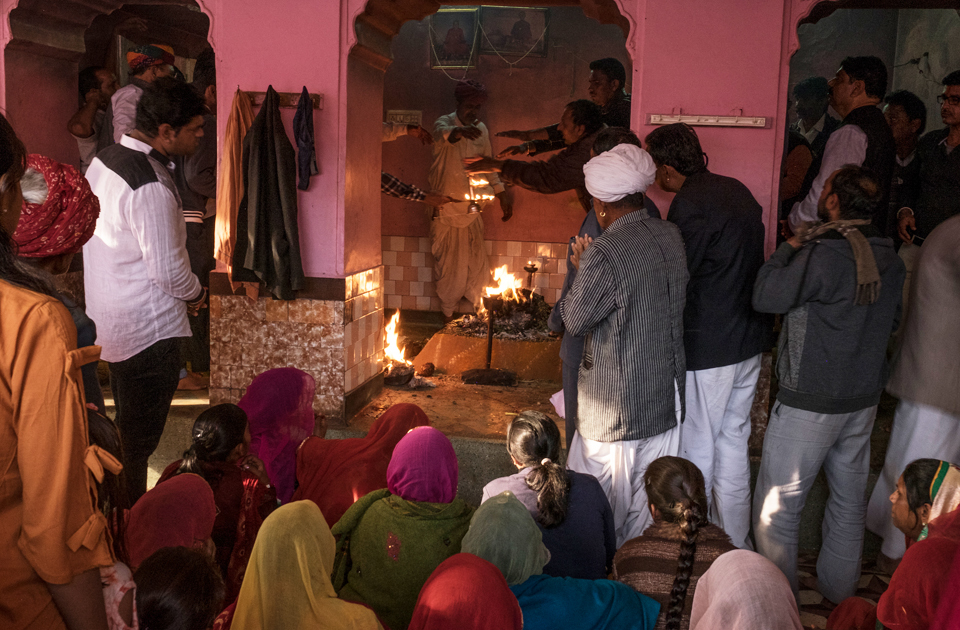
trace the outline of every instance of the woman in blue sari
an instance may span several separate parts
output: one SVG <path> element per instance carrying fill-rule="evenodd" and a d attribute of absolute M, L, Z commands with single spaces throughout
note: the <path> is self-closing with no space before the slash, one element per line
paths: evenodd
<path fill-rule="evenodd" d="M 511 492 L 504 492 L 484 502 L 474 515 L 468 532 L 463 539 L 461 549 L 490 562 L 499 568 L 523 610 L 524 630 L 553 630 L 558 627 L 587 630 L 651 630 L 655 625 L 660 606 L 657 602 L 625 585 L 611 580 L 590 580 L 543 575 L 543 568 L 551 557 L 542 540 L 542 534 L 526 507 Z"/>

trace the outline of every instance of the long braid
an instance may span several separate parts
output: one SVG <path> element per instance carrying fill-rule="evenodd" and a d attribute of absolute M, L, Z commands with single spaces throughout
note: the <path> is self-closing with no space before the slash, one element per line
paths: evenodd
<path fill-rule="evenodd" d="M 665 620 L 667 630 L 679 630 L 685 606 L 687 593 L 693 569 L 696 551 L 699 528 L 702 523 L 700 509 L 696 502 L 691 501 L 685 505 L 679 525 L 684 537 L 681 543 L 676 574 L 671 592 Z"/>
<path fill-rule="evenodd" d="M 700 470 L 690 461 L 678 457 L 664 456 L 652 462 L 643 475 L 648 497 L 656 512 L 656 521 L 677 527 L 682 535 L 675 576 L 668 606 L 663 610 L 665 626 L 668 630 L 679 630 L 686 604 L 693 571 L 700 528 L 709 525 L 703 476 Z"/>

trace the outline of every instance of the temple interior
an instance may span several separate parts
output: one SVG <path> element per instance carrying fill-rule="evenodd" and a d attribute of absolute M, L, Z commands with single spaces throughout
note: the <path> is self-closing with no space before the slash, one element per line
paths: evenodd
<path fill-rule="evenodd" d="M 64 127 L 77 108 L 77 72 L 90 65 L 103 66 L 127 83 L 126 52 L 140 45 L 163 44 L 175 50 L 176 66 L 190 82 L 198 55 L 211 47 L 216 59 L 216 128 L 203 130 L 223 138 L 235 93 L 274 90 L 295 101 L 302 89 L 317 97 L 313 112 L 318 173 L 297 193 L 299 244 L 305 280 L 292 299 L 278 299 L 264 284 L 232 282 L 228 266 L 219 259 L 209 281 L 209 387 L 176 395 L 160 446 L 149 462 L 151 487 L 169 462 L 181 457 L 196 415 L 213 404 L 238 402 L 255 376 L 269 369 L 294 366 L 316 380 L 313 408 L 334 438 L 362 436 L 387 407 L 402 402 L 416 403 L 452 441 L 460 459 L 460 494 L 477 504 L 485 481 L 513 470 L 503 445 L 507 424 L 523 410 L 535 409 L 564 424 L 551 400 L 561 389 L 560 340 L 549 335 L 544 319 L 502 316 L 495 335 L 465 296 L 457 305 L 453 323 L 445 323 L 434 273 L 430 210 L 424 204 L 383 194 L 377 188 L 377 169 L 427 191 L 435 153 L 412 135 L 383 143 L 378 127 L 386 121 L 432 128 L 434 121 L 455 109 L 454 86 L 462 79 L 482 81 L 490 97 L 479 114 L 490 133 L 494 155 L 515 143 L 494 133 L 557 124 L 569 102 L 586 98 L 592 59 L 615 58 L 626 68 L 631 127 L 641 139 L 658 126 L 655 117 L 728 117 L 730 124 L 694 123 L 711 170 L 741 180 L 763 208 L 766 255 L 777 247 L 780 173 L 788 127 L 796 119 L 792 88 L 810 76 L 834 77 L 839 60 L 850 55 L 878 56 L 889 70 L 889 92 L 905 89 L 917 94 L 931 113 L 926 130 L 937 129 L 941 76 L 960 67 L 960 10 L 955 0 L 715 0 L 551 0 L 531 6 L 514 0 L 480 6 L 409 0 L 2 0 L 0 105 L 29 151 L 79 167 L 78 145 Z M 488 295 L 502 295 L 492 273 L 500 267 L 533 300 L 552 308 L 560 297 L 567 269 L 568 242 L 585 215 L 573 190 L 547 195 L 513 186 L 513 217 L 504 221 L 495 203 L 483 208 L 483 245 L 489 265 Z M 750 457 L 755 480 L 767 421 L 777 393 L 774 346 L 765 351 L 751 415 Z M 814 554 L 821 546 L 820 524 L 828 491 L 822 472 L 803 513 L 800 549 Z M 884 393 L 871 440 L 871 488 L 883 464 L 897 400 Z M 498 367 L 514 374 L 512 383 L 464 384 L 463 371 Z M 83 304 L 83 261 L 78 257 L 57 286 Z M 533 34 L 517 44 L 498 21 L 517 19 L 512 11 L 525 12 Z M 665 215 L 673 196 L 652 185 L 647 193 Z M 466 32 L 464 50 L 453 50 L 445 31 L 456 27 Z M 280 105 L 286 134 L 293 139 L 295 107 Z M 880 539 L 867 532 L 864 558 L 876 557 Z M 115 411 L 105 368 L 100 370 L 109 415 Z M 408 379 L 391 385 L 391 374 L 407 366 Z M 405 351 L 402 361 L 390 347 Z"/>

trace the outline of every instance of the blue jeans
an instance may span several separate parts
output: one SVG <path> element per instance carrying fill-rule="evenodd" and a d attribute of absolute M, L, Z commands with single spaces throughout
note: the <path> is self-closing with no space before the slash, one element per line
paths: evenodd
<path fill-rule="evenodd" d="M 757 551 L 777 565 L 790 581 L 794 593 L 798 595 L 797 559 L 801 513 L 808 494 L 822 466 L 826 475 L 829 491 L 822 528 L 822 545 L 817 564 L 818 588 L 823 596 L 835 604 L 855 594 L 860 574 L 867 499 L 866 492 L 869 470 L 870 438 L 876 414 L 876 406 L 845 414 L 823 414 L 793 408 L 778 402 L 774 406 L 764 440 L 762 459 L 754 496 L 753 521 Z"/>

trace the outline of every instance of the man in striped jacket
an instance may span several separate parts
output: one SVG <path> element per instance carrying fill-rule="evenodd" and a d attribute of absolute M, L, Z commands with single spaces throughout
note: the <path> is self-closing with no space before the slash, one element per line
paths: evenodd
<path fill-rule="evenodd" d="M 648 153 L 631 144 L 622 144 L 593 158 L 584 167 L 587 189 L 593 197 L 597 218 L 603 232 L 592 244 L 579 236 L 572 261 L 579 269 L 576 280 L 559 307 L 567 334 L 586 336 L 579 372 L 577 429 L 568 454 L 568 466 L 575 471 L 593 475 L 600 481 L 613 509 L 617 546 L 641 534 L 652 521 L 643 481 L 647 464 L 660 457 L 679 454 L 679 423 L 683 417 L 685 362 L 683 339 L 683 315 L 688 275 L 683 239 L 676 225 L 651 218 L 643 208 L 645 189 L 654 181 L 655 167 Z"/>

